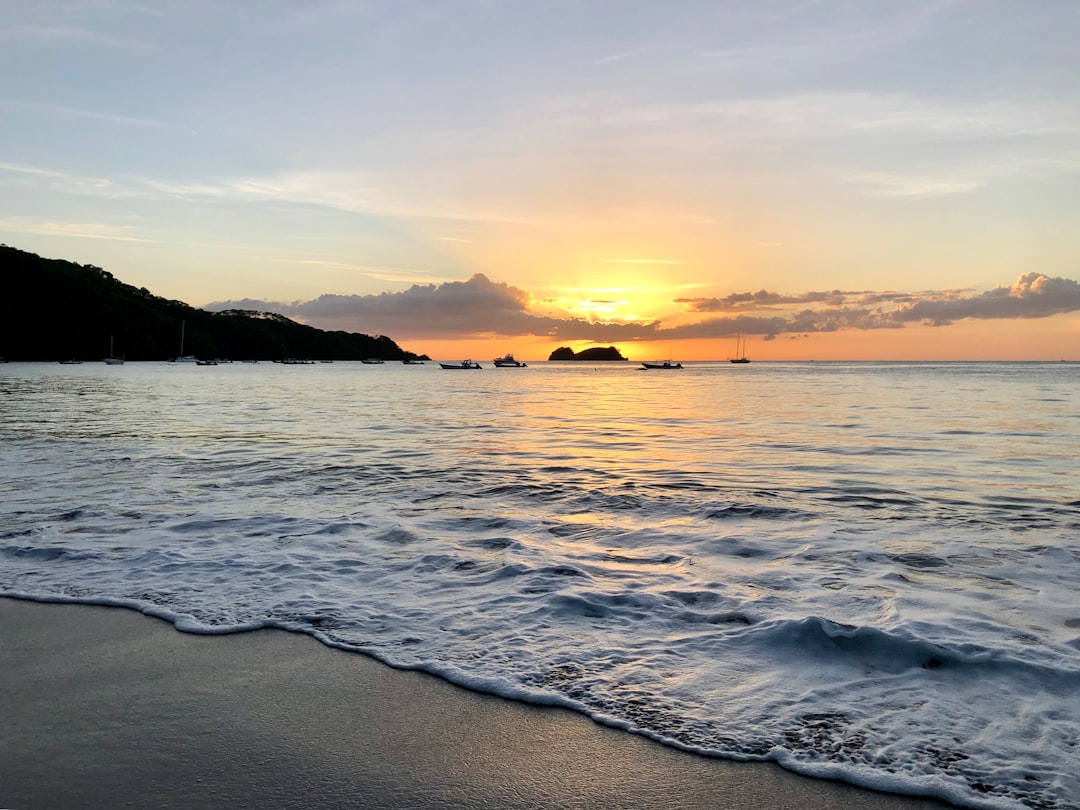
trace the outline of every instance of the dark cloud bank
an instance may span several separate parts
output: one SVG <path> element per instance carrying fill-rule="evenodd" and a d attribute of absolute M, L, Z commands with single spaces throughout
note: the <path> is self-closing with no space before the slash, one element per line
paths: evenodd
<path fill-rule="evenodd" d="M 1014 284 L 979 293 L 968 291 L 927 291 L 916 293 L 838 290 L 789 295 L 766 290 L 733 294 L 722 298 L 679 298 L 673 302 L 689 313 L 713 313 L 697 323 L 666 328 L 661 321 L 626 323 L 604 323 L 575 318 L 530 314 L 531 294 L 504 283 L 495 283 L 478 273 L 466 281 L 414 286 L 402 292 L 367 295 L 324 295 L 310 301 L 286 303 L 250 299 L 209 303 L 206 310 L 241 309 L 276 312 L 324 329 L 391 335 L 398 339 L 448 339 L 478 337 L 534 335 L 561 341 L 586 340 L 600 342 L 727 337 L 739 332 L 771 339 L 784 334 L 804 334 L 845 330 L 896 329 L 911 323 L 943 326 L 965 319 L 1034 319 L 1080 310 L 1080 282 L 1033 272 L 1022 275 Z"/>

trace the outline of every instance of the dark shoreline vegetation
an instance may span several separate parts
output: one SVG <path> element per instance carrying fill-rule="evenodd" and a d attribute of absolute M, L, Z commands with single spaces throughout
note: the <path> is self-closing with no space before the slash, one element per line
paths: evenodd
<path fill-rule="evenodd" d="M 100 267 L 47 258 L 0 244 L 0 268 L 5 293 L 0 304 L 0 357 L 15 361 L 100 360 L 112 351 L 130 361 L 170 359 L 180 354 L 181 330 L 184 336 L 183 353 L 205 358 L 225 358 L 251 360 L 280 360 L 286 358 L 315 358 L 325 360 L 427 360 L 431 358 L 401 349 L 390 337 L 338 331 L 329 332 L 295 322 L 279 314 L 246 310 L 211 312 L 153 295 L 150 291 L 121 282 Z"/>

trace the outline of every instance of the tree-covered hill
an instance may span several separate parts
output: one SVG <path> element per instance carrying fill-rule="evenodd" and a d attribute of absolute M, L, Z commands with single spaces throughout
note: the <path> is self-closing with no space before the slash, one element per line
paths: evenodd
<path fill-rule="evenodd" d="M 380 358 L 386 360 L 417 359 L 417 355 L 403 350 L 390 338 L 338 331 L 328 332 L 307 326 L 277 314 L 237 310 L 210 312 L 154 295 L 147 290 L 121 282 L 100 267 L 46 258 L 0 244 L 0 357 L 10 360 L 100 359 L 112 352 L 129 360 L 166 360 L 180 354 L 181 332 L 184 337 L 183 352 L 203 358 L 278 360 L 291 357 L 333 360 Z"/>

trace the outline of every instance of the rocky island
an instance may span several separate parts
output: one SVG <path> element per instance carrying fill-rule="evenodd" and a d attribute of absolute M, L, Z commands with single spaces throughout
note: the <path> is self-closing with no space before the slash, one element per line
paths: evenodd
<path fill-rule="evenodd" d="M 595 347 L 586 349 L 576 353 L 570 347 L 561 347 L 552 352 L 548 359 L 552 361 L 622 361 L 626 360 L 615 346 Z"/>

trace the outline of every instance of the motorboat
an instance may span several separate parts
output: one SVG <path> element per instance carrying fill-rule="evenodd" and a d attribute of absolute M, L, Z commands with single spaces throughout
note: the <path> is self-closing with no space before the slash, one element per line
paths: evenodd
<path fill-rule="evenodd" d="M 440 362 L 441 369 L 453 370 L 476 369 L 480 369 L 482 368 L 479 363 L 468 359 L 462 361 L 459 363 L 446 363 Z"/>
<path fill-rule="evenodd" d="M 527 367 L 526 363 L 516 360 L 512 353 L 508 353 L 503 356 L 492 360 L 496 368 L 509 367 L 518 367 L 520 368 Z"/>
<path fill-rule="evenodd" d="M 653 362 L 647 362 L 643 361 L 642 365 L 644 369 L 681 369 L 684 367 L 679 363 L 674 363 L 670 360 L 663 360 L 665 361 Z"/>

